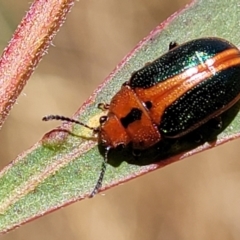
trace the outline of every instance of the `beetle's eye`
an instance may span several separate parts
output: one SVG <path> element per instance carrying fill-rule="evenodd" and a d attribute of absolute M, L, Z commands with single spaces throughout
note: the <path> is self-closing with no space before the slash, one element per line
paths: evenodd
<path fill-rule="evenodd" d="M 105 122 L 106 122 L 107 118 L 107 116 L 104 116 L 100 117 L 99 121 L 101 125 Z"/>

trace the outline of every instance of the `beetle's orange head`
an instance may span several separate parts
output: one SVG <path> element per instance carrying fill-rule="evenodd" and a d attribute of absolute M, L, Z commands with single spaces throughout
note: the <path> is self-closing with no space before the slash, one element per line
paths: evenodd
<path fill-rule="evenodd" d="M 109 114 L 108 116 L 104 116 L 100 118 L 100 124 L 98 136 L 99 138 L 99 143 L 106 147 L 115 148 L 119 147 L 120 146 L 126 146 L 130 141 L 129 137 L 125 129 L 122 125 L 117 117 L 113 114 Z"/>

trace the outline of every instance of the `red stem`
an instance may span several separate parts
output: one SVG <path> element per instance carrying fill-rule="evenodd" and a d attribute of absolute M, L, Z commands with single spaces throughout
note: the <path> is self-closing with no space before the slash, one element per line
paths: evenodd
<path fill-rule="evenodd" d="M 9 43 L 2 54 L 0 61 L 0 129 L 3 124 L 18 96 L 21 92 L 27 81 L 37 65 L 47 50 L 58 30 L 65 20 L 67 14 L 73 5 L 74 0 L 35 0 L 26 15 L 22 20 Z"/>

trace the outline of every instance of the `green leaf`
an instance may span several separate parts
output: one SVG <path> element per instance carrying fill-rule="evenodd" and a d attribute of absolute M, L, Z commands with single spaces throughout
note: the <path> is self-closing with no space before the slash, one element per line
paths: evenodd
<path fill-rule="evenodd" d="M 45 135 L 42 140 L 30 149 L 23 153 L 0 173 L 0 226 L 1 232 L 5 232 L 30 220 L 60 207 L 84 198 L 92 191 L 100 172 L 103 157 L 99 152 L 96 141 L 90 140 L 92 133 L 88 129 L 75 125 L 65 124 Z M 151 32 L 149 36 L 139 43 L 135 49 L 128 55 L 123 60 L 106 80 L 94 93 L 81 109 L 73 117 L 91 126 L 97 126 L 99 117 L 103 114 L 96 106 L 101 102 L 109 102 L 112 97 L 118 90 L 123 82 L 129 79 L 132 72 L 137 70 L 167 51 L 169 42 L 176 40 L 179 44 L 195 38 L 214 36 L 225 38 L 238 46 L 240 45 L 240 34 L 238 30 L 240 18 L 240 9 L 235 7 L 239 1 L 230 0 L 227 2 L 202 0 L 191 4 L 184 10 L 174 15 Z M 225 129 L 222 133 L 216 132 L 209 134 L 208 125 L 200 129 L 205 139 L 214 140 L 214 142 L 197 146 L 187 138 L 176 141 L 170 141 L 159 145 L 157 149 L 151 149 L 143 154 L 142 164 L 155 160 L 165 160 L 155 164 L 151 164 L 144 166 L 139 166 L 126 163 L 134 161 L 128 151 L 121 155 L 112 152 L 103 184 L 103 190 L 110 187 L 191 155 L 203 150 L 233 139 L 239 137 L 240 127 L 240 114 L 238 114 L 239 104 L 223 115 Z M 223 19 L 228 25 L 221 24 Z M 215 142 L 216 134 L 218 138 Z"/>

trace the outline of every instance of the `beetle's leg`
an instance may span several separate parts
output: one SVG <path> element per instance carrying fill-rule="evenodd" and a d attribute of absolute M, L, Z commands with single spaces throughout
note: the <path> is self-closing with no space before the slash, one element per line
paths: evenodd
<path fill-rule="evenodd" d="M 104 111 L 108 110 L 110 105 L 106 103 L 99 103 L 98 106 L 99 109 L 103 111 Z"/>
<path fill-rule="evenodd" d="M 132 154 L 135 162 L 138 162 L 138 159 L 141 155 L 141 151 L 137 149 L 132 149 Z"/>
<path fill-rule="evenodd" d="M 210 122 L 210 126 L 216 130 L 218 130 L 222 129 L 223 125 L 223 123 L 221 115 L 219 116 L 218 116 L 214 118 L 209 121 Z"/>
<path fill-rule="evenodd" d="M 203 141 L 203 137 L 201 133 L 195 133 L 192 137 L 194 142 L 197 143 L 201 143 Z"/>
<path fill-rule="evenodd" d="M 170 42 L 169 46 L 169 50 L 171 50 L 176 47 L 178 46 L 177 42 L 173 41 L 174 42 Z"/>
<path fill-rule="evenodd" d="M 147 62 L 143 65 L 146 66 L 147 66 L 153 63 L 151 62 Z"/>

